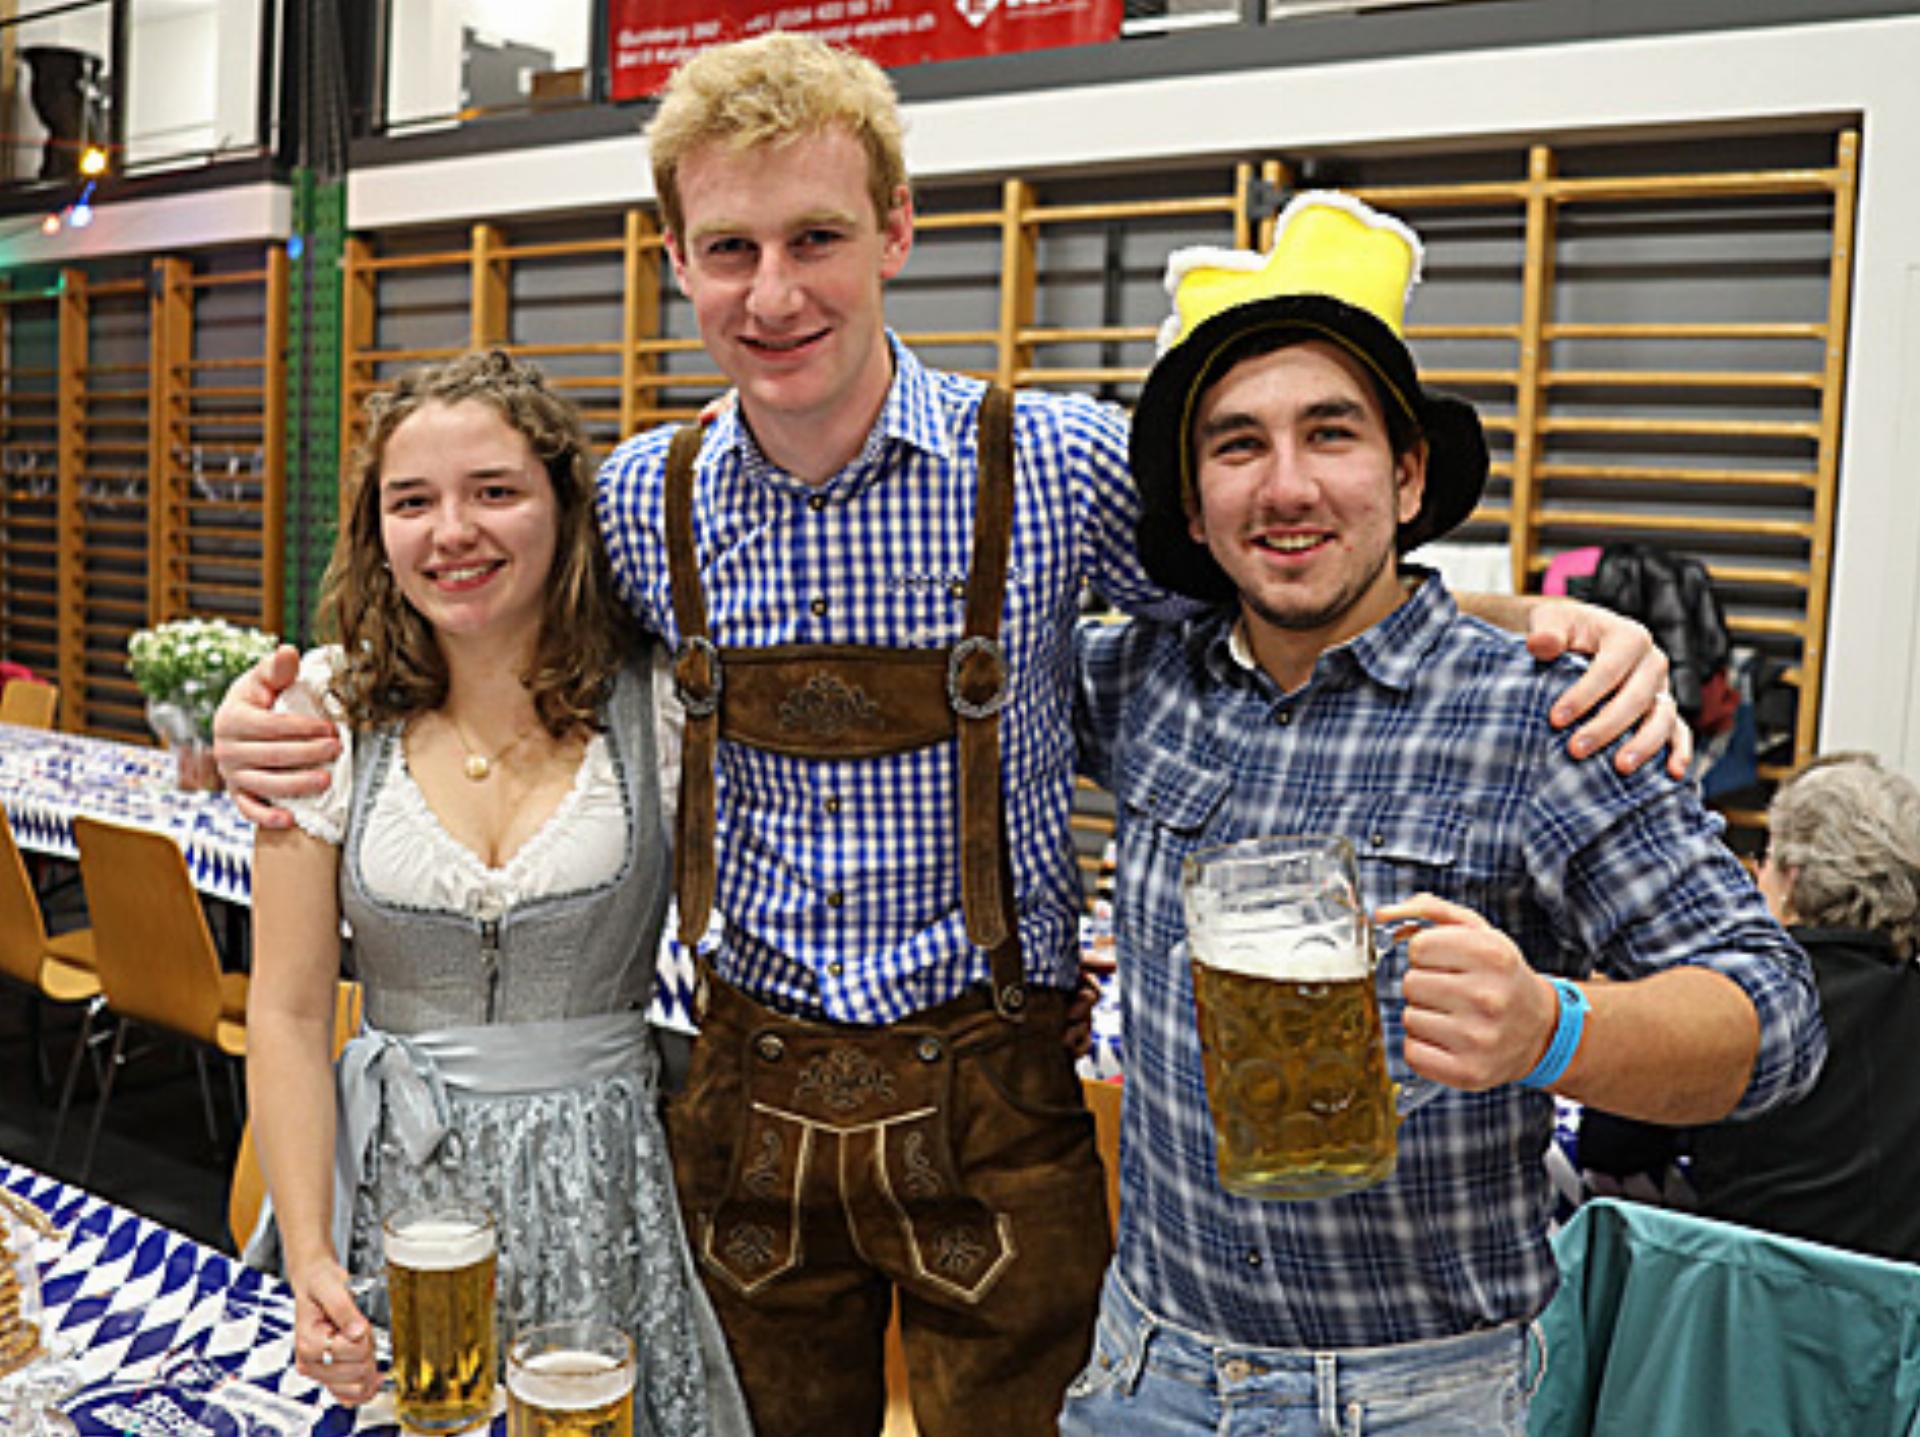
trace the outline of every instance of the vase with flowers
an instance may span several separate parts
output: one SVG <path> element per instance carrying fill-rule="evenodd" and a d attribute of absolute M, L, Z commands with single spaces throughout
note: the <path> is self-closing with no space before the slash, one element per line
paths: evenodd
<path fill-rule="evenodd" d="M 180 787 L 188 789 L 215 789 L 221 785 L 211 752 L 212 716 L 230 684 L 277 644 L 275 635 L 220 619 L 191 618 L 172 621 L 135 632 L 128 641 L 129 671 L 147 699 L 148 724 L 175 755 Z"/>

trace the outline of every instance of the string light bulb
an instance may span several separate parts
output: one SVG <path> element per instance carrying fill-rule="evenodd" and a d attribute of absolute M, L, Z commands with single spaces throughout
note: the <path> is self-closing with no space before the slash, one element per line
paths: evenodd
<path fill-rule="evenodd" d="M 78 165 L 79 172 L 82 176 L 96 179 L 106 173 L 109 165 L 109 157 L 106 148 L 97 144 L 89 144 L 82 150 Z"/>

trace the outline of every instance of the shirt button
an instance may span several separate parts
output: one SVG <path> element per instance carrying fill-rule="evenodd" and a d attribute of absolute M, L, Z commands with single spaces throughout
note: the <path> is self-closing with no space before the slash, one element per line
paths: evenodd
<path fill-rule="evenodd" d="M 1283 709 L 1275 715 L 1275 722 L 1278 726 L 1287 727 L 1291 725 L 1293 716 L 1291 709 Z"/>
<path fill-rule="evenodd" d="M 824 511 L 828 505 L 828 499 L 823 495 L 815 495 L 810 497 L 808 501 L 809 508 L 816 513 Z"/>
<path fill-rule="evenodd" d="M 826 896 L 826 901 L 831 908 L 838 909 L 844 905 L 844 894 L 839 890 L 832 890 Z"/>
<path fill-rule="evenodd" d="M 829 815 L 837 815 L 841 810 L 841 799 L 837 796 L 828 796 L 823 802 L 823 808 Z"/>
<path fill-rule="evenodd" d="M 1248 1267 L 1259 1268 L 1263 1262 L 1262 1254 L 1257 1250 L 1249 1250 L 1244 1257 Z"/>
<path fill-rule="evenodd" d="M 839 977 L 844 974 L 844 963 L 839 960 L 833 960 L 827 966 L 827 970 L 830 976 Z"/>
<path fill-rule="evenodd" d="M 814 616 L 824 616 L 828 610 L 828 600 L 823 597 L 816 597 L 810 603 L 809 607 Z"/>
<path fill-rule="evenodd" d="M 966 584 L 957 580 L 948 584 L 947 588 L 950 597 L 957 600 L 966 598 Z"/>
<path fill-rule="evenodd" d="M 1386 841 L 1385 834 L 1376 832 L 1370 835 L 1369 842 L 1371 846 L 1377 849 L 1385 846 Z"/>

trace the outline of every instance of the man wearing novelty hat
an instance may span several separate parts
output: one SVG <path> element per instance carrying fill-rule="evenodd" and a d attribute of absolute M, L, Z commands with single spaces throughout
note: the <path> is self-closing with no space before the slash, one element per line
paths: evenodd
<path fill-rule="evenodd" d="M 1475 506 L 1488 470 L 1486 443 L 1472 407 L 1422 388 L 1399 330 L 1421 249 L 1410 229 L 1342 194 L 1311 193 L 1288 206 L 1271 256 L 1185 252 L 1168 269 L 1177 310 L 1133 421 L 1130 459 L 1142 496 L 1140 558 L 1160 584 L 1213 606 L 1199 619 L 1089 627 L 1081 634 L 1080 762 L 1119 799 L 1117 925 L 1127 1044 L 1121 1227 L 1093 1360 L 1067 1398 L 1063 1434 L 1230 1430 L 1293 1432 L 1524 1432 L 1530 1327 L 1557 1282 L 1546 1230 L 1551 1092 L 1660 1122 L 1752 1113 L 1798 1097 L 1816 1076 L 1825 1043 L 1808 969 L 1689 790 L 1662 773 L 1572 762 L 1542 717 L 1568 671 L 1534 663 L 1517 640 L 1459 613 L 1442 580 L 1403 561 L 1408 550 L 1455 527 Z M 1359 850 L 1363 893 L 1395 940 L 1380 959 L 1383 1012 L 1395 1076 L 1442 1085 L 1400 1128 L 1398 1169 L 1374 1188 L 1310 1202 L 1231 1197 L 1217 1183 L 1180 903 L 1181 863 L 1200 849 L 1265 834 L 1344 833 Z"/>

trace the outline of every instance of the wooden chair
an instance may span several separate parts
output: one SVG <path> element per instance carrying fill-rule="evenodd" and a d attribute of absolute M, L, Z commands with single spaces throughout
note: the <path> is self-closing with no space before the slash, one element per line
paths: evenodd
<path fill-rule="evenodd" d="M 42 999 L 65 1004 L 91 1002 L 102 993 L 94 967 L 92 931 L 84 928 L 55 936 L 48 935 L 41 909 L 4 807 L 0 807 L 0 974 L 29 990 L 29 1037 L 35 1087 L 51 1088 L 52 1074 L 44 1070 L 39 1028 L 39 1004 Z"/>
<path fill-rule="evenodd" d="M 245 1057 L 247 975 L 224 972 L 181 849 L 165 835 L 79 817 L 73 823 L 94 937 L 94 957 L 107 1007 L 119 1018 L 78 1179 L 84 1184 L 89 1177 L 101 1122 L 110 1099 L 129 1024 L 138 1023 L 193 1043 L 210 1139 L 219 1142 L 204 1054 L 208 1047 L 232 1060 Z M 62 1104 L 69 1103 L 78 1070 L 79 1049 L 68 1069 Z M 236 1110 L 240 1108 L 237 1075 L 228 1069 Z M 83 1043 L 90 1035 L 93 1014 L 83 1026 Z M 57 1128 L 50 1158 L 60 1142 Z"/>
<path fill-rule="evenodd" d="M 1117 1226 L 1119 1214 L 1119 1150 L 1121 1083 L 1083 1079 L 1083 1093 L 1095 1120 L 1097 1148 L 1106 1171 L 1111 1222 Z M 914 1437 L 917 1431 L 912 1416 L 897 1304 L 886 1334 L 886 1382 L 888 1401 L 882 1437 Z"/>
<path fill-rule="evenodd" d="M 7 683 L 0 695 L 0 722 L 24 726 L 49 729 L 53 727 L 59 700 L 59 689 L 57 685 L 34 680 L 16 679 Z"/>
<path fill-rule="evenodd" d="M 244 1127 L 231 1178 L 229 1197 L 229 1230 L 237 1252 L 243 1251 L 255 1227 L 265 1195 L 264 1174 L 258 1160 L 250 1117 Z M 357 983 L 343 980 L 338 984 L 332 1050 L 335 1059 L 358 1028 L 361 1011 L 361 990 Z"/>

